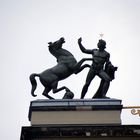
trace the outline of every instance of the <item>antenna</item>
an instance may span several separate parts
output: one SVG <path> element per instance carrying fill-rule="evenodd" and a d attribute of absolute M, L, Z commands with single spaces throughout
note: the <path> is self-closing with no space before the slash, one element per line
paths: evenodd
<path fill-rule="evenodd" d="M 101 39 L 102 39 L 104 35 L 105 34 L 101 33 L 99 34 Z"/>

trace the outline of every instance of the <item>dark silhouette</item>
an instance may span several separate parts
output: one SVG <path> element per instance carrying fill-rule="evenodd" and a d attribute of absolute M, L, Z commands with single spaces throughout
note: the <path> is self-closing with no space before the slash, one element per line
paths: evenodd
<path fill-rule="evenodd" d="M 106 97 L 106 94 L 109 88 L 110 84 L 110 82 L 106 82 L 103 78 L 100 83 L 100 85 L 94 96 L 91 98 L 108 98 L 110 97 Z M 115 77 L 115 72 L 117 69 L 117 67 L 114 67 L 111 63 L 110 61 L 107 65 L 106 63 L 105 70 L 105 71 L 110 77 L 112 81 Z"/>
<path fill-rule="evenodd" d="M 50 99 L 54 99 L 48 94 L 52 89 L 53 93 L 55 93 L 65 89 L 66 91 L 66 96 L 65 94 L 63 98 L 73 98 L 74 95 L 73 94 L 68 88 L 64 86 L 60 88 L 57 88 L 58 84 L 59 81 L 64 79 L 68 77 L 74 73 L 76 74 L 80 72 L 82 70 L 87 67 L 91 67 L 87 64 L 81 66 L 84 61 L 89 60 L 87 59 L 83 59 L 77 63 L 77 62 L 73 55 L 68 51 L 62 48 L 62 44 L 66 42 L 65 41 L 64 38 L 60 38 L 59 40 L 54 42 L 55 43 L 50 42 L 48 43 L 49 45 L 48 47 L 51 54 L 55 57 L 56 57 L 57 61 L 57 65 L 51 68 L 46 70 L 39 74 L 34 73 L 30 75 L 30 79 L 32 86 L 31 94 L 35 97 L 36 96 L 34 93 L 35 90 L 37 86 L 37 83 L 35 77 L 38 76 L 40 80 L 40 81 L 45 88 L 43 94 L 45 96 Z"/>
<path fill-rule="evenodd" d="M 63 99 L 73 99 L 74 95 L 74 93 L 72 91 L 68 90 L 66 90 L 66 92 L 63 97 Z"/>
<path fill-rule="evenodd" d="M 100 39 L 97 45 L 98 47 L 98 49 L 94 49 L 90 50 L 89 49 L 85 49 L 81 42 L 82 42 L 82 38 L 79 38 L 78 41 L 79 46 L 82 52 L 87 54 L 91 54 L 92 56 L 92 64 L 88 73 L 85 84 L 82 90 L 81 97 L 82 98 L 84 98 L 85 95 L 91 82 L 97 74 L 102 80 L 98 89 L 94 97 L 92 98 L 103 98 L 107 97 L 105 96 L 107 92 L 111 81 L 114 74 L 117 69 L 117 68 L 113 66 L 109 60 L 110 56 L 110 54 L 106 51 L 105 50 L 106 46 L 106 42 L 104 40 Z M 104 68 L 105 67 L 107 68 Z"/>

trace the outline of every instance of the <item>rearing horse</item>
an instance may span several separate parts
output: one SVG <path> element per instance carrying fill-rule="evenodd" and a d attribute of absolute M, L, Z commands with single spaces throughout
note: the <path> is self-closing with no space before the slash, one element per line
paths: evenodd
<path fill-rule="evenodd" d="M 51 68 L 46 70 L 39 74 L 34 73 L 30 75 L 30 79 L 32 86 L 31 94 L 35 97 L 36 96 L 34 93 L 35 90 L 37 86 L 37 83 L 35 77 L 38 76 L 40 80 L 40 81 L 45 88 L 43 94 L 45 96 L 50 99 L 54 99 L 54 98 L 47 94 L 52 90 L 54 94 L 55 93 L 65 89 L 66 91 L 70 91 L 69 90 L 68 88 L 64 86 L 60 88 L 57 88 L 58 84 L 59 81 L 64 79 L 68 77 L 74 73 L 76 74 L 78 73 L 86 67 L 91 67 L 87 64 L 86 64 L 82 66 L 81 67 L 82 63 L 86 60 L 90 60 L 85 58 L 80 61 L 77 64 L 77 62 L 73 55 L 68 51 L 62 48 L 62 44 L 66 42 L 65 41 L 63 37 L 53 43 L 52 42 L 48 43 L 49 45 L 48 47 L 51 54 L 55 57 L 56 57 L 58 63 L 57 64 L 57 65 Z"/>

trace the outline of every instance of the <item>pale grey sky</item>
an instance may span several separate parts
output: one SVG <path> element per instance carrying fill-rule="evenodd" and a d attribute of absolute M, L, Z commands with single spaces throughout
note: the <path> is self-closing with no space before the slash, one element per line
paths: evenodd
<path fill-rule="evenodd" d="M 47 46 L 47 42 L 54 41 L 63 36 L 66 40 L 64 47 L 74 54 L 77 60 L 79 60 L 84 57 L 92 57 L 82 53 L 78 47 L 77 40 L 79 37 L 83 37 L 83 45 L 89 49 L 96 48 L 100 33 L 104 33 L 104 38 L 107 43 L 107 50 L 111 55 L 111 60 L 114 65 L 119 67 L 116 73 L 116 79 L 112 82 L 109 90 L 107 96 L 114 98 L 121 99 L 124 106 L 133 105 L 140 105 L 140 73 L 139 75 L 140 69 L 140 22 L 140 0 L 0 0 L 0 57 L 1 67 L 0 71 L 1 75 L 0 87 L 1 91 L 0 106 L 1 113 L 0 118 L 0 136 L 3 140 L 7 140 L 11 139 L 15 140 L 19 140 L 21 127 L 30 125 L 28 118 L 28 108 L 31 100 L 40 99 L 46 99 L 42 95 L 43 87 L 39 82 L 36 92 L 37 98 L 31 97 L 30 92 L 31 86 L 29 80 L 29 75 L 34 72 L 38 73 L 55 65 L 56 61 L 54 57 L 50 55 Z M 59 86 L 64 85 L 68 86 L 75 94 L 75 98 L 80 98 L 80 94 L 85 80 L 88 68 L 77 75 L 73 75 L 67 79 L 59 83 Z M 130 110 L 124 111 L 123 109 L 122 114 L 122 124 L 140 124 L 140 117 L 131 115 Z M 91 98 L 95 92 L 100 80 L 97 76 L 92 82 L 87 93 L 86 98 Z M 61 98 L 65 92 L 61 92 L 54 95 L 51 91 L 50 94 L 55 98 Z M 10 131 L 10 135 L 6 133 Z"/>

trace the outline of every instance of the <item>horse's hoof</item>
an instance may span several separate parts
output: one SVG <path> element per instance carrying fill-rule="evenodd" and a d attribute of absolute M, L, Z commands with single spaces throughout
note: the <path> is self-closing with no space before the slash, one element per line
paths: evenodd
<path fill-rule="evenodd" d="M 74 95 L 74 93 L 69 90 L 69 91 L 66 92 L 63 98 L 64 99 L 73 99 Z"/>

